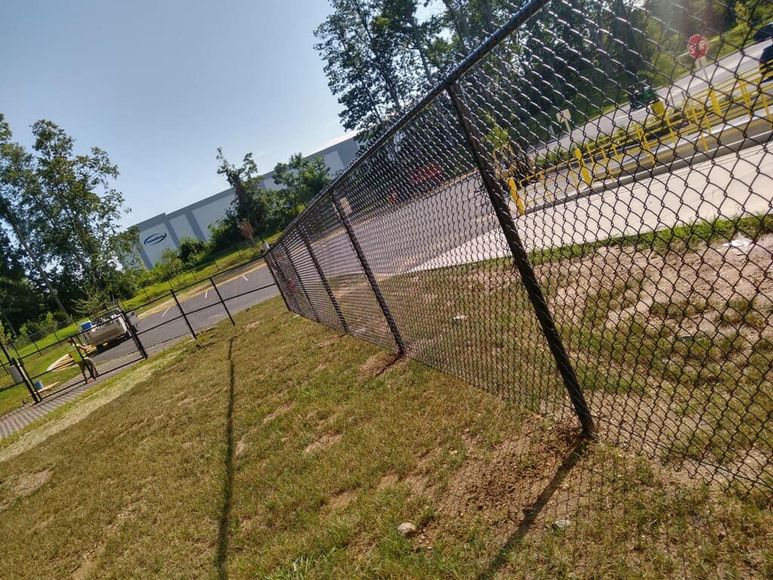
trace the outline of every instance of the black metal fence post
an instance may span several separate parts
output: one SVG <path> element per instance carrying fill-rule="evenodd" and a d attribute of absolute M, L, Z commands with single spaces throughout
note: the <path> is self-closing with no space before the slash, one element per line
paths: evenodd
<path fill-rule="evenodd" d="M 137 334 L 136 329 L 129 319 L 125 311 L 122 308 L 121 314 L 132 338 L 135 344 L 143 359 L 148 359 L 148 355 L 142 343 Z"/>
<path fill-rule="evenodd" d="M 235 327 L 235 322 L 229 310 L 225 301 L 222 297 L 216 284 L 213 279 L 213 277 L 208 277 L 216 293 L 218 298 L 223 306 L 230 321 Z"/>
<path fill-rule="evenodd" d="M 550 349 L 581 424 L 584 436 L 593 436 L 594 428 L 593 421 L 586 400 L 543 294 L 514 223 L 507 201 L 498 185 L 493 169 L 488 163 L 481 139 L 471 121 L 471 114 L 465 102 L 458 83 L 450 83 L 447 91 L 458 116 L 467 142 L 479 171 L 511 253 Z"/>
<path fill-rule="evenodd" d="M 336 197 L 333 191 L 330 196 L 337 214 L 343 225 L 347 233 L 359 261 L 369 283 L 373 291 L 398 348 L 398 354 L 402 357 L 405 353 L 405 345 L 402 336 L 383 295 L 374 274 L 367 261 L 348 217 L 341 206 L 340 201 Z"/>
<path fill-rule="evenodd" d="M 15 368 L 22 380 L 35 403 L 39 403 L 42 399 L 40 395 L 35 388 L 28 376 L 22 362 L 10 357 L 10 356 L 5 346 L 1 340 L 0 343 L 0 349 L 8 361 L 9 367 L 9 375 L 12 368 Z"/>
<path fill-rule="evenodd" d="M 309 295 L 306 290 L 300 275 L 292 260 L 287 247 L 281 246 L 286 256 L 288 262 L 291 267 L 301 289 L 308 303 L 312 314 L 314 318 L 317 322 L 321 322 L 321 321 L 310 299 Z"/>
<path fill-rule="evenodd" d="M 349 333 L 348 325 L 326 277 L 323 272 L 322 268 L 314 252 L 310 241 L 307 235 L 304 231 L 302 225 L 299 224 L 298 230 L 301 238 L 310 256 L 314 266 L 331 301 L 343 330 L 345 333 Z"/>
<path fill-rule="evenodd" d="M 174 290 L 170 290 L 170 291 L 185 322 L 190 332 L 195 340 L 197 336 L 184 311 L 180 303 Z"/>
<path fill-rule="evenodd" d="M 283 299 L 289 312 L 298 312 L 298 308 L 293 296 L 290 292 L 289 284 L 273 254 L 275 250 L 276 246 L 265 256 L 266 262 Z M 292 303 L 294 307 L 291 307 L 290 303 Z M 271 265 L 271 261 L 273 261 L 273 266 Z"/>

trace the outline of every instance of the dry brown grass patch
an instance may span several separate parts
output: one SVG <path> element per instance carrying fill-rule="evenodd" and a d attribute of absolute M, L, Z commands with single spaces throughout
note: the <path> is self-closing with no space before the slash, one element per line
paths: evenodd
<path fill-rule="evenodd" d="M 294 404 L 289 402 L 281 405 L 269 414 L 263 419 L 263 424 L 266 424 L 289 412 L 293 408 Z"/>
<path fill-rule="evenodd" d="M 333 445 L 338 442 L 342 438 L 341 434 L 336 433 L 334 434 L 324 434 L 316 440 L 310 444 L 304 449 L 304 453 L 310 453 L 324 449 L 329 447 Z"/>

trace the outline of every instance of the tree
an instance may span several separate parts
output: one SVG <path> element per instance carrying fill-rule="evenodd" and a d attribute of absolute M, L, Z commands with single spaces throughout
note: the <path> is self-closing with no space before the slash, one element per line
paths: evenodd
<path fill-rule="evenodd" d="M 241 221 L 246 220 L 255 232 L 262 238 L 265 233 L 267 222 L 267 206 L 262 185 L 262 179 L 258 172 L 252 153 L 247 153 L 243 158 L 240 168 L 227 161 L 222 152 L 222 148 L 218 148 L 217 159 L 219 163 L 217 173 L 224 176 L 234 190 L 234 200 L 227 214 L 227 221 L 233 229 L 237 230 Z"/>
<path fill-rule="evenodd" d="M 67 313 L 37 251 L 32 248 L 28 241 L 28 230 L 23 229 L 18 207 L 32 175 L 31 157 L 22 146 L 11 141 L 12 133 L 10 126 L 5 120 L 4 115 L 0 112 L 0 228 L 5 256 L 6 260 L 15 260 L 17 276 L 12 276 L 6 271 L 6 281 L 14 281 L 16 284 L 6 286 L 5 302 L 13 302 L 14 298 L 8 292 L 13 287 L 18 292 L 29 293 L 29 289 L 22 281 L 23 276 L 18 270 L 23 262 L 20 250 L 15 250 L 10 238 L 4 228 L 9 227 L 18 243 L 25 251 L 28 262 L 32 265 L 38 278 L 45 286 L 59 310 Z M 25 307 L 29 309 L 30 303 L 25 301 Z"/>
<path fill-rule="evenodd" d="M 399 9 L 395 2 L 389 14 L 382 12 L 383 1 L 369 0 L 331 0 L 333 11 L 314 32 L 318 42 L 315 47 L 325 63 L 324 69 L 331 90 L 343 106 L 340 116 L 345 128 L 374 133 L 407 105 L 416 93 L 416 75 L 408 53 L 401 45 L 409 28 L 411 9 Z M 417 34 L 419 29 L 415 26 L 411 31 Z"/>
<path fill-rule="evenodd" d="M 39 233 L 39 240 L 51 259 L 56 261 L 69 272 L 78 275 L 95 289 L 109 291 L 108 273 L 116 267 L 116 241 L 120 231 L 118 221 L 124 212 L 123 195 L 111 185 L 119 173 L 116 165 L 112 163 L 106 152 L 96 147 L 91 148 L 88 154 L 75 154 L 74 139 L 54 123 L 43 120 L 33 124 L 35 160 L 35 181 L 30 183 L 26 191 L 28 216 L 34 219 Z"/>
<path fill-rule="evenodd" d="M 298 153 L 291 156 L 287 163 L 281 162 L 274 167 L 273 179 L 282 189 L 281 195 L 287 206 L 292 209 L 293 215 L 297 215 L 310 200 L 324 189 L 330 182 L 329 170 L 320 156 L 309 159 L 305 159 Z"/>
<path fill-rule="evenodd" d="M 12 132 L 0 114 L 0 224 L 12 232 L 14 241 L 23 249 L 25 273 L 32 286 L 44 286 L 52 299 L 62 311 L 87 294 L 101 291 L 112 296 L 126 287 L 118 267 L 117 252 L 124 244 L 119 233 L 118 219 L 124 211 L 122 194 L 112 186 L 119 172 L 104 150 L 93 148 L 87 154 L 77 154 L 74 149 L 74 140 L 55 124 L 45 120 L 36 122 L 31 129 L 35 140 L 31 152 L 12 140 Z"/>

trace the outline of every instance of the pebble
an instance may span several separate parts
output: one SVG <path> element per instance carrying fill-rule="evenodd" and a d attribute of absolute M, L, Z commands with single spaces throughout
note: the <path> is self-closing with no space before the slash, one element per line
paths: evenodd
<path fill-rule="evenodd" d="M 397 529 L 398 533 L 404 537 L 409 537 L 413 536 L 417 532 L 417 528 L 413 523 L 409 522 L 405 522 L 400 524 Z"/>
<path fill-rule="evenodd" d="M 559 519 L 554 521 L 552 525 L 553 529 L 557 531 L 564 531 L 569 527 L 571 523 L 569 519 Z"/>

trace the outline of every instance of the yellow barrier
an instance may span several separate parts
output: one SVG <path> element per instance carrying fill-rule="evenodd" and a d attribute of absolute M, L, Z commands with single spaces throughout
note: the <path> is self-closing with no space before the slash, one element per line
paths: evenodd
<path fill-rule="evenodd" d="M 536 169 L 516 181 L 514 166 L 503 168 L 506 164 L 501 161 L 512 157 L 512 146 L 508 143 L 492 152 L 496 166 L 497 177 L 508 184 L 508 188 L 520 216 L 525 214 L 526 204 L 519 191 L 524 191 L 529 184 L 541 182 L 545 191 L 545 198 L 554 200 L 555 196 L 547 188 L 547 174 L 567 169 L 569 182 L 579 188 L 581 184 L 591 186 L 594 180 L 612 178 L 622 173 L 626 155 L 635 161 L 642 153 L 646 153 L 650 162 L 655 165 L 658 161 L 653 143 L 659 144 L 670 141 L 676 144 L 681 136 L 694 134 L 704 152 L 708 152 L 711 127 L 757 111 L 765 110 L 765 117 L 771 120 L 770 96 L 760 88 L 761 75 L 757 70 L 750 74 L 736 77 L 703 90 L 686 98 L 680 108 L 670 108 L 662 101 L 658 100 L 651 105 L 652 119 L 641 125 L 635 123 L 631 133 L 618 136 L 602 135 L 593 145 L 587 142 L 583 148 L 578 147 L 573 150 L 573 159 L 562 161 L 551 167 Z M 618 167 L 609 168 L 613 160 Z M 754 97 L 750 88 L 759 92 Z"/>

